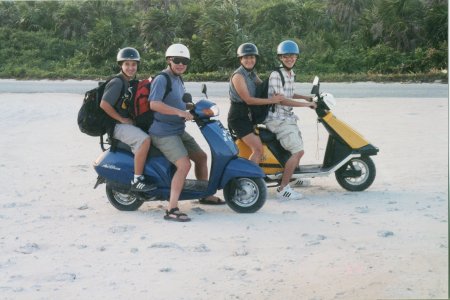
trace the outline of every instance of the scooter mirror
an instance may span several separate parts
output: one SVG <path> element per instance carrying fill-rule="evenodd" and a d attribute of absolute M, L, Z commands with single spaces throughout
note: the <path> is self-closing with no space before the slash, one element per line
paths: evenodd
<path fill-rule="evenodd" d="M 208 98 L 207 95 L 207 89 L 206 84 L 203 83 L 201 87 L 202 87 L 201 90 L 201 92 L 206 96 L 204 97 Z"/>
<path fill-rule="evenodd" d="M 182 98 L 183 102 L 186 103 L 190 103 L 194 102 L 192 100 L 192 95 L 189 93 L 185 93 Z"/>
<path fill-rule="evenodd" d="M 317 76 L 316 75 L 313 81 L 313 86 L 311 92 L 311 94 L 318 95 L 319 95 L 320 86 L 319 77 Z"/>

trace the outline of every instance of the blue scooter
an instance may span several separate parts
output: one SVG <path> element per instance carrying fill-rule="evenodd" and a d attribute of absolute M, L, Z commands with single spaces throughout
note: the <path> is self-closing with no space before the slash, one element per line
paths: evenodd
<path fill-rule="evenodd" d="M 239 213 L 252 213 L 257 211 L 264 205 L 267 195 L 267 189 L 264 179 L 265 175 L 259 166 L 249 160 L 238 157 L 238 149 L 229 132 L 216 117 L 219 113 L 218 107 L 211 101 L 203 99 L 195 103 L 191 112 L 197 125 L 211 149 L 212 158 L 210 176 L 208 181 L 194 180 L 187 179 L 180 196 L 179 200 L 192 200 L 215 194 L 218 190 L 223 189 L 224 198 L 229 207 Z M 124 147 L 119 144 L 115 150 L 108 149 L 101 154 L 94 163 L 94 168 L 98 175 L 97 183 L 94 187 L 106 182 L 106 192 L 109 202 L 117 209 L 123 211 L 135 211 L 146 201 L 169 200 L 170 188 L 172 177 L 176 169 L 156 148 L 152 147 L 144 171 L 146 178 L 157 185 L 157 189 L 147 192 L 130 192 L 131 182 L 134 172 L 134 158 L 128 147 Z M 203 85 L 202 91 L 207 99 L 206 86 Z"/>

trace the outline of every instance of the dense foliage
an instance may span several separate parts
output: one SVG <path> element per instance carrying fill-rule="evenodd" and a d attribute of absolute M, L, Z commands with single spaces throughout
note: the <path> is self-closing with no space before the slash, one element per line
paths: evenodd
<path fill-rule="evenodd" d="M 115 57 L 119 48 L 129 46 L 137 48 L 143 56 L 139 74 L 153 74 L 164 68 L 164 50 L 173 42 L 185 43 L 191 49 L 192 63 L 189 68 L 188 79 L 226 80 L 233 69 L 237 67 L 236 48 L 243 42 L 254 42 L 259 48 L 262 56 L 257 65 L 260 71 L 271 69 L 277 62 L 275 53 L 277 44 L 285 39 L 292 39 L 298 42 L 302 51 L 297 66 L 297 72 L 306 76 L 320 74 L 334 80 L 359 78 L 372 79 L 383 74 L 395 79 L 410 78 L 415 79 L 418 73 L 429 78 L 447 79 L 448 57 L 448 0 L 288 0 L 284 1 L 264 0 L 140 0 L 106 1 L 0 1 L 0 77 L 31 78 L 94 78 L 106 76 L 117 70 Z"/>

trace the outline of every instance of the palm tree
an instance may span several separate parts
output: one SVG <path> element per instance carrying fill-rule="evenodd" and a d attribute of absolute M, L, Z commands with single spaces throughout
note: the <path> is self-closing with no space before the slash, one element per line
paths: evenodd
<path fill-rule="evenodd" d="M 158 51 L 162 51 L 171 43 L 175 36 L 176 28 L 176 20 L 173 20 L 169 11 L 166 11 L 155 8 L 150 8 L 145 14 L 139 26 L 140 35 L 143 40 L 147 46 L 152 48 Z"/>
<path fill-rule="evenodd" d="M 372 7 L 367 10 L 364 14 L 362 28 L 367 38 L 368 45 L 384 44 L 400 51 L 410 51 L 414 49 L 423 42 L 424 38 L 422 23 L 424 16 L 424 8 L 422 0 L 377 0 Z"/>
<path fill-rule="evenodd" d="M 80 38 L 86 35 L 87 33 L 86 19 L 83 17 L 83 13 L 79 4 L 74 2 L 65 2 L 61 8 L 55 12 L 54 20 L 56 29 L 64 39 L 71 39 Z"/>
<path fill-rule="evenodd" d="M 370 0 L 330 0 L 328 7 L 328 12 L 330 16 L 340 23 L 339 27 L 343 27 L 343 32 L 346 37 L 349 37 L 351 33 L 354 29 L 358 22 L 360 16 L 363 10 L 370 5 L 374 1 Z"/>
<path fill-rule="evenodd" d="M 427 39 L 432 47 L 438 48 L 440 44 L 444 42 L 448 44 L 448 2 L 445 0 L 428 0 L 427 3 L 426 15 L 424 20 L 424 24 L 427 35 Z"/>
<path fill-rule="evenodd" d="M 199 38 L 202 42 L 202 48 L 199 54 L 206 69 L 209 71 L 226 68 L 230 68 L 234 66 L 236 49 L 241 42 L 247 41 L 247 37 L 240 23 L 240 12 L 236 0 L 228 0 L 224 1 L 218 0 L 207 0 L 202 3 L 204 10 L 197 22 L 198 34 Z"/>

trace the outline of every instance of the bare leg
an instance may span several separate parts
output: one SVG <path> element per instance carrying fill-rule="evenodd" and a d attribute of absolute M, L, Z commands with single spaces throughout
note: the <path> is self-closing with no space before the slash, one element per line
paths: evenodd
<path fill-rule="evenodd" d="M 189 158 L 187 156 L 179 159 L 175 163 L 177 169 L 172 179 L 171 184 L 170 196 L 169 200 L 168 209 L 169 210 L 178 206 L 178 201 L 186 178 L 190 169 L 191 165 Z"/>
<path fill-rule="evenodd" d="M 289 183 L 293 173 L 294 173 L 295 169 L 299 164 L 300 160 L 304 154 L 304 153 L 303 149 L 302 151 L 292 154 L 291 156 L 286 163 L 285 166 L 282 178 L 280 185 L 280 190 L 284 188 Z"/>
<path fill-rule="evenodd" d="M 197 179 L 200 180 L 208 180 L 208 179 L 207 156 L 205 152 L 201 151 L 203 152 L 197 152 L 190 154 L 190 158 L 195 164 L 195 174 Z M 220 203 L 221 203 L 221 199 L 213 195 L 209 195 L 211 196 L 205 197 L 206 200 L 215 202 Z"/>
<path fill-rule="evenodd" d="M 150 137 L 146 139 L 145 140 L 140 147 L 136 152 L 134 156 L 134 161 L 135 175 L 142 175 L 143 173 L 145 164 L 150 146 Z"/>
<path fill-rule="evenodd" d="M 198 180 L 208 180 L 208 179 L 207 156 L 205 152 L 201 151 L 202 152 L 197 152 L 189 154 L 189 158 L 194 162 L 195 166 L 194 165 L 195 175 Z"/>
<path fill-rule="evenodd" d="M 261 141 L 259 137 L 253 133 L 251 133 L 242 138 L 242 139 L 246 145 L 247 144 L 250 148 L 252 152 L 252 153 L 249 158 L 249 159 L 257 164 L 259 164 L 262 158 L 263 152 L 263 146 Z"/>

